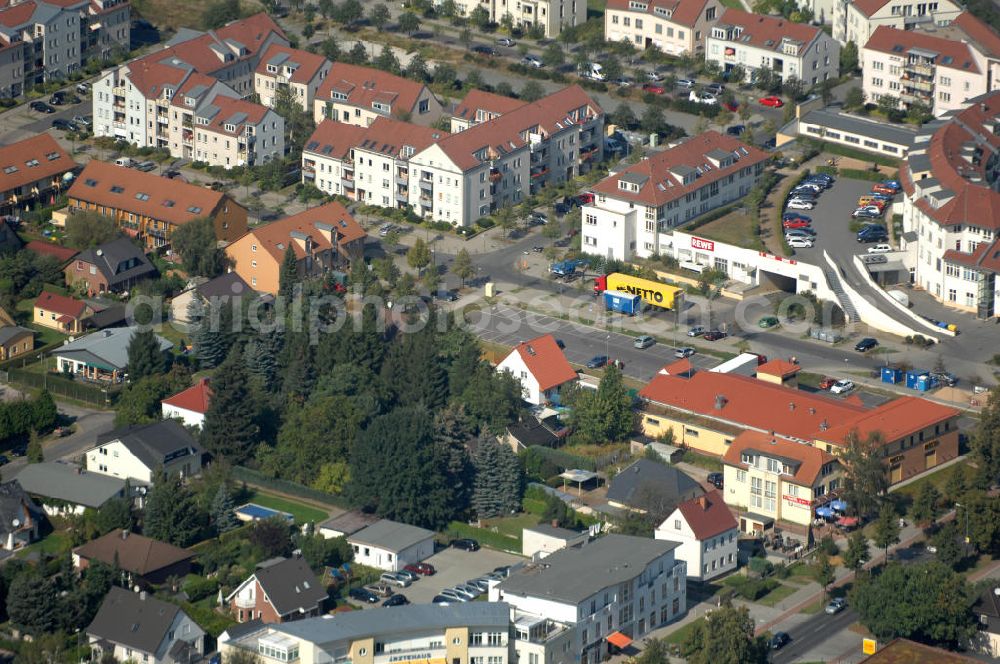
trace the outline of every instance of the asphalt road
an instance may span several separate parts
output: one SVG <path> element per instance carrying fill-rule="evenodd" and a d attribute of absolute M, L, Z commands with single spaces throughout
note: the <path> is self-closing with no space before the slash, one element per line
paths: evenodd
<path fill-rule="evenodd" d="M 45 114 L 33 110 L 25 103 L 11 109 L 0 115 L 0 144 L 10 144 L 47 131 L 60 138 L 63 136 L 64 132 L 52 128 L 52 123 L 56 118 L 69 120 L 78 115 L 88 116 L 92 114 L 92 105 L 89 95 L 78 95 L 81 99 L 80 104 L 53 106 L 56 112 L 51 114 Z M 66 88 L 67 91 L 74 91 L 75 84 Z M 41 101 L 48 103 L 48 97 L 42 97 Z"/>
<path fill-rule="evenodd" d="M 812 650 L 855 622 L 859 616 L 850 606 L 836 615 L 828 615 L 824 612 L 820 612 L 803 623 L 787 631 L 791 638 L 790 642 L 780 650 L 772 652 L 770 661 L 776 664 L 789 664 L 793 662 L 805 661 L 803 657 Z"/>
<path fill-rule="evenodd" d="M 59 405 L 59 412 L 73 422 L 74 432 L 64 437 L 43 441 L 43 453 L 46 461 L 75 458 L 95 443 L 97 436 L 112 430 L 114 426 L 114 412 L 85 410 L 73 406 Z M 0 467 L 0 476 L 5 480 L 15 476 L 27 462 L 26 457 L 21 456 Z M 12 389 L 5 385 L 4 390 Z"/>

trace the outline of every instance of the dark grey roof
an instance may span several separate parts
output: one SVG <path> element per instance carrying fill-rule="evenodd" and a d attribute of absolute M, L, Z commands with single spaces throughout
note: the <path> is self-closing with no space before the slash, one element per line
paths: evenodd
<path fill-rule="evenodd" d="M 25 333 L 34 334 L 32 330 L 18 326 L 6 326 L 1 328 L 0 329 L 0 344 L 5 344 L 17 337 Z"/>
<path fill-rule="evenodd" d="M 608 587 L 614 587 L 641 574 L 646 565 L 678 547 L 679 542 L 613 534 L 602 537 L 587 544 L 556 551 L 538 563 L 526 565 L 500 583 L 501 598 L 506 594 L 530 597 L 537 597 L 576 604 Z"/>
<path fill-rule="evenodd" d="M 444 606 L 429 604 L 414 604 L 403 606 L 354 611 L 267 626 L 278 632 L 315 643 L 326 643 L 357 638 L 361 636 L 402 635 L 409 633 L 444 630 L 451 627 L 496 627 L 506 632 L 510 621 L 510 606 L 501 602 L 469 602 Z"/>
<path fill-rule="evenodd" d="M 351 510 L 339 515 L 333 517 L 319 524 L 319 529 L 327 529 L 343 533 L 347 536 L 349 536 L 379 521 L 378 517 L 358 511 Z"/>
<path fill-rule="evenodd" d="M 0 534 L 4 535 L 16 531 L 33 519 L 36 520 L 44 518 L 44 513 L 30 498 L 17 479 L 0 484 Z"/>
<path fill-rule="evenodd" d="M 315 575 L 302 558 L 282 559 L 272 564 L 258 566 L 255 575 L 270 602 L 278 614 L 283 616 L 301 609 L 307 611 L 314 608 L 326 598 L 327 594 L 324 588 L 317 580 Z"/>
<path fill-rule="evenodd" d="M 85 320 L 87 325 L 98 329 L 124 325 L 129 321 L 128 309 L 123 304 L 113 304 L 102 309 L 94 308 L 96 312 Z"/>
<path fill-rule="evenodd" d="M 87 507 L 98 508 L 112 498 L 122 493 L 125 484 L 124 480 L 101 474 L 89 472 L 75 465 L 59 461 L 30 464 L 24 466 L 16 477 L 26 492 L 39 496 L 56 499 Z"/>
<path fill-rule="evenodd" d="M 202 450 L 188 431 L 174 419 L 168 419 L 150 424 L 121 427 L 105 434 L 99 435 L 95 447 L 117 440 L 121 441 L 127 448 L 149 468 L 154 469 L 165 464 L 166 460 L 182 456 L 200 454 Z"/>
<path fill-rule="evenodd" d="M 607 492 L 607 500 L 631 507 L 645 509 L 651 499 L 675 501 L 677 503 L 704 492 L 700 484 L 673 466 L 642 458 L 620 472 L 610 481 Z"/>
<path fill-rule="evenodd" d="M 212 279 L 196 287 L 195 290 L 200 296 L 206 299 L 213 297 L 218 297 L 240 295 L 244 295 L 250 292 L 250 286 L 235 272 L 229 272 Z"/>
<path fill-rule="evenodd" d="M 555 447 L 562 439 L 547 427 L 545 423 L 533 416 L 527 415 L 520 422 L 507 426 L 507 433 L 524 446 L 538 445 L 548 447 Z"/>
<path fill-rule="evenodd" d="M 719 161 L 729 158 L 733 157 L 733 153 L 717 148 L 715 148 L 705 154 L 706 157 Z"/>
<path fill-rule="evenodd" d="M 108 593 L 94 619 L 87 629 L 87 635 L 107 640 L 107 641 L 150 654 L 155 654 L 167 636 L 169 629 L 180 609 L 176 605 L 156 599 L 147 593 L 137 593 L 115 586 Z"/>
<path fill-rule="evenodd" d="M 897 125 L 873 121 L 855 116 L 822 109 L 818 109 L 807 113 L 800 121 L 804 123 L 817 125 L 827 128 L 860 135 L 909 148 L 914 145 L 916 137 L 916 131 Z"/>
<path fill-rule="evenodd" d="M 241 623 L 234 624 L 227 628 L 218 638 L 219 643 L 238 640 L 259 630 L 264 627 L 264 623 L 260 619 L 254 618 L 254 619 Z"/>
<path fill-rule="evenodd" d="M 128 361 L 127 348 L 138 327 L 128 327 L 99 330 L 67 343 L 53 351 L 55 356 L 70 358 L 91 364 L 99 365 L 111 369 L 123 370 L 127 367 Z M 161 350 L 166 351 L 172 347 L 172 343 L 161 337 L 157 336 Z"/>
<path fill-rule="evenodd" d="M 388 551 L 398 552 L 434 536 L 433 532 L 422 528 L 389 520 L 383 519 L 355 533 L 348 538 L 352 543 L 356 542 L 381 548 Z"/>
<path fill-rule="evenodd" d="M 158 272 L 141 249 L 126 238 L 119 238 L 93 248 L 85 250 L 78 255 L 75 260 L 95 265 L 112 287 L 129 279 L 139 278 L 154 275 Z"/>

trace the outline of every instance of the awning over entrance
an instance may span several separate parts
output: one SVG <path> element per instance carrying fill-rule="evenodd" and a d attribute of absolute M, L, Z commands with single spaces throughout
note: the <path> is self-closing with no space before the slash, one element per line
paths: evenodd
<path fill-rule="evenodd" d="M 611 644 L 619 648 L 626 648 L 632 643 L 632 639 L 623 633 L 616 631 L 607 636 L 607 641 Z"/>
<path fill-rule="evenodd" d="M 906 271 L 907 269 L 903 262 L 898 260 L 891 260 L 884 263 L 874 264 L 870 264 L 866 266 L 871 273 L 896 272 Z"/>
<path fill-rule="evenodd" d="M 743 516 L 746 520 L 761 524 L 766 527 L 774 523 L 774 518 L 766 516 L 753 513 L 747 513 Z"/>

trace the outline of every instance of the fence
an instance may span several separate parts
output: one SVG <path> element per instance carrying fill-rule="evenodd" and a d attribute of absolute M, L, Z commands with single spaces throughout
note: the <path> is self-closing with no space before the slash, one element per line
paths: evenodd
<path fill-rule="evenodd" d="M 321 491 L 287 480 L 271 477 L 257 470 L 241 466 L 233 466 L 232 475 L 235 479 L 260 488 L 269 489 L 292 496 L 306 499 L 344 509 L 350 509 L 350 505 L 341 497 Z"/>
<path fill-rule="evenodd" d="M 61 396 L 102 408 L 111 407 L 117 399 L 119 388 L 104 388 L 68 379 L 57 375 L 33 372 L 26 369 L 16 368 L 9 368 L 0 372 L 0 379 L 13 384 L 34 389 L 45 389 L 55 396 Z"/>

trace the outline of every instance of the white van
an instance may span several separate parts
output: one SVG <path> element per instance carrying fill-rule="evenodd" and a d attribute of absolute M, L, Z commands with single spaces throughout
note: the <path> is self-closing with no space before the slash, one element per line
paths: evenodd
<path fill-rule="evenodd" d="M 130 157 L 119 157 L 115 162 L 116 165 L 127 168 L 132 168 L 138 163 Z"/>
<path fill-rule="evenodd" d="M 583 66 L 583 71 L 581 75 L 586 78 L 597 81 L 604 81 L 606 77 L 603 71 L 602 65 L 597 63 L 589 63 Z"/>

